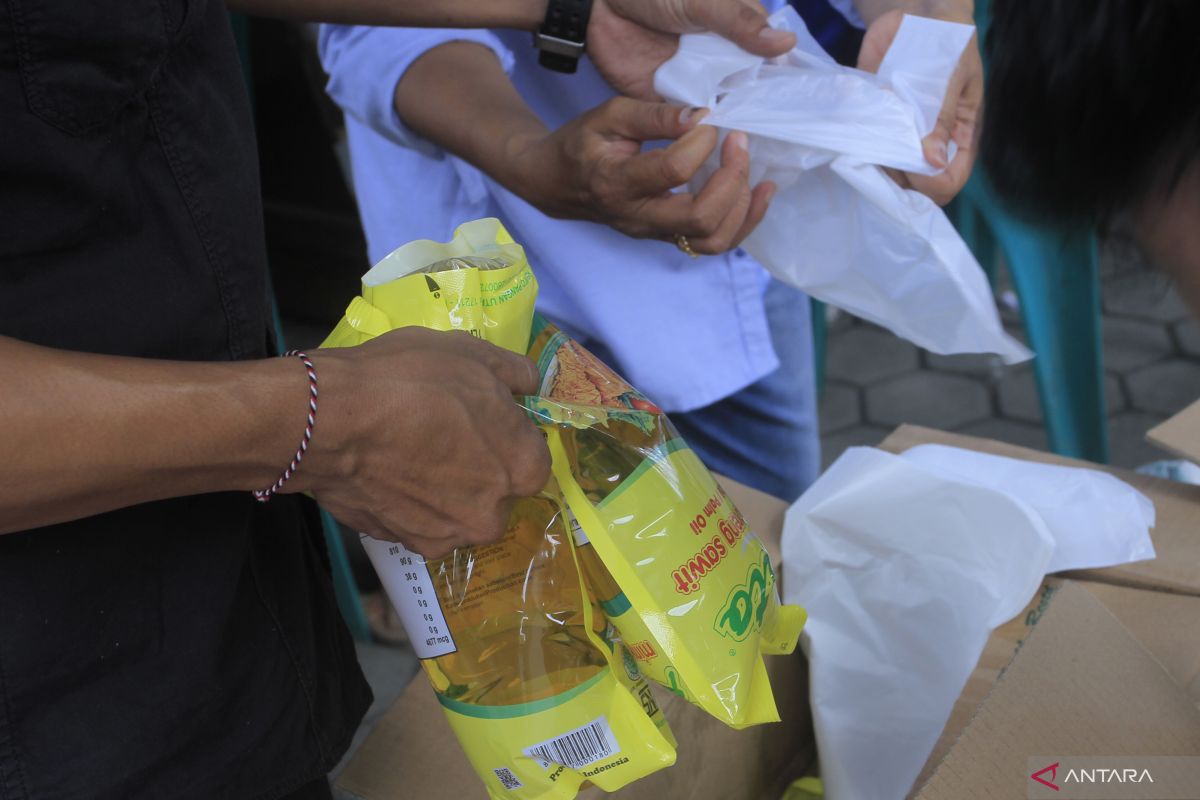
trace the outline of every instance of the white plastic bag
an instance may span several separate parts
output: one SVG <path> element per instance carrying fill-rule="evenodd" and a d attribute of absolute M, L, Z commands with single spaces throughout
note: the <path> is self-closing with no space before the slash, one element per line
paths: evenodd
<path fill-rule="evenodd" d="M 749 135 L 752 182 L 771 179 L 779 188 L 765 219 L 743 246 L 779 279 L 938 353 L 994 352 L 1010 363 L 1030 358 L 1030 351 L 1003 331 L 985 274 L 940 208 L 925 196 L 897 186 L 879 167 L 930 175 L 938 171 L 924 160 L 921 139 L 933 129 L 950 76 L 974 29 L 970 26 L 906 16 L 876 75 L 839 65 L 821 49 L 790 6 L 771 16 L 771 25 L 796 32 L 799 44 L 788 54 L 768 62 L 711 33 L 684 35 L 677 53 L 655 74 L 656 91 L 669 100 L 713 109 L 703 123 Z M 697 181 L 698 185 L 716 168 L 715 157 Z"/>
<path fill-rule="evenodd" d="M 787 511 L 782 540 L 785 602 L 803 604 L 810 614 L 803 642 L 809 657 L 812 704 L 826 795 L 830 800 L 898 800 L 906 795 L 932 749 L 992 629 L 1021 612 L 1048 570 L 1117 563 L 1155 556 L 1148 532 L 1154 518 L 1151 501 L 1121 481 L 1091 470 L 1048 466 L 943 447 L 920 447 L 901 457 L 871 448 L 851 448 Z"/>

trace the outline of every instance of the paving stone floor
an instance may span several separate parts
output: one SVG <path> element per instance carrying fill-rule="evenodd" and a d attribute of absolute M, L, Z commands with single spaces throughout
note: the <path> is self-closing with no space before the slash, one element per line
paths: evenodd
<path fill-rule="evenodd" d="M 849 446 L 877 444 L 897 423 L 909 422 L 1044 449 L 1047 445 L 1033 373 L 1027 364 L 1007 367 L 991 356 L 941 356 L 924 352 L 884 330 L 842 315 L 831 321 L 827 353 L 827 383 L 820 404 L 823 462 L 829 465 Z M 1103 315 L 1102 319 L 1111 463 L 1127 468 L 1168 457 L 1144 441 L 1144 432 L 1200 397 L 1200 326 L 1163 278 L 1121 253 L 1106 249 L 1102 256 Z M 1002 314 L 1011 332 L 1021 337 L 1019 314 L 1010 310 Z"/>

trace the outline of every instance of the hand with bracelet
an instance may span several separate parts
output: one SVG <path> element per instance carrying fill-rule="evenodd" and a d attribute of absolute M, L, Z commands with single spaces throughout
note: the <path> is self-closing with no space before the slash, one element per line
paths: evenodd
<path fill-rule="evenodd" d="M 75 353 L 39 347 L 0 336 L 0 361 L 12 379 L 0 381 L 0 406 L 5 434 L 0 461 L 0 534 L 47 525 L 163 498 L 228 490 L 256 491 L 273 482 L 294 451 L 310 410 L 307 372 L 294 357 L 230 363 L 189 363 Z M 309 491 L 342 522 L 378 538 L 395 540 L 426 556 L 442 556 L 456 545 L 492 541 L 501 535 L 514 499 L 539 492 L 549 475 L 549 458 L 542 435 L 513 401 L 513 395 L 534 392 L 538 379 L 531 361 L 467 335 L 406 327 L 355 348 L 309 352 L 320 386 L 315 425 L 302 462 L 278 492 Z"/>

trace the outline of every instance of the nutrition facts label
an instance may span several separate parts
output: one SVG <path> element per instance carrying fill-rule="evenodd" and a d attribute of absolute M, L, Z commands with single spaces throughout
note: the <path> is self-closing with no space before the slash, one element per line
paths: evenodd
<path fill-rule="evenodd" d="M 360 533 L 360 540 L 381 580 L 387 595 L 396 609 L 416 654 L 420 659 L 433 658 L 455 652 L 456 646 L 449 630 L 423 557 L 411 552 L 399 543 L 378 540 Z"/>

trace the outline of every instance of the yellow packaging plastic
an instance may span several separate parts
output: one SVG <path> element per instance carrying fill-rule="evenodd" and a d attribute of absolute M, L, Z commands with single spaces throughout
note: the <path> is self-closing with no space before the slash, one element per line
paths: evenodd
<path fill-rule="evenodd" d="M 447 558 L 427 561 L 398 544 L 362 537 L 363 544 L 406 628 L 409 637 L 449 721 L 479 777 L 495 800 L 572 799 L 585 780 L 611 791 L 674 762 L 674 740 L 644 678 L 621 644 L 603 635 L 610 630 L 581 577 L 559 492 L 552 481 L 544 495 L 520 501 L 512 512 L 504 538 L 492 545 L 460 549 Z M 440 330 L 461 329 L 521 353 L 528 343 L 537 286 L 523 252 L 496 220 L 481 220 L 460 227 L 451 243 L 415 242 L 398 249 L 364 276 L 363 296 L 355 299 L 323 347 L 353 346 L 397 327 L 416 324 Z"/>
<path fill-rule="evenodd" d="M 644 673 L 735 728 L 779 719 L 761 655 L 792 652 L 806 617 L 802 608 L 780 604 L 774 572 L 766 551 L 708 471 L 661 411 L 600 361 L 544 320 L 535 318 L 529 354 L 543 376 L 539 397 L 527 399 L 527 405 L 548 431 L 554 471 L 576 526 L 578 557 L 601 606 Z"/>

